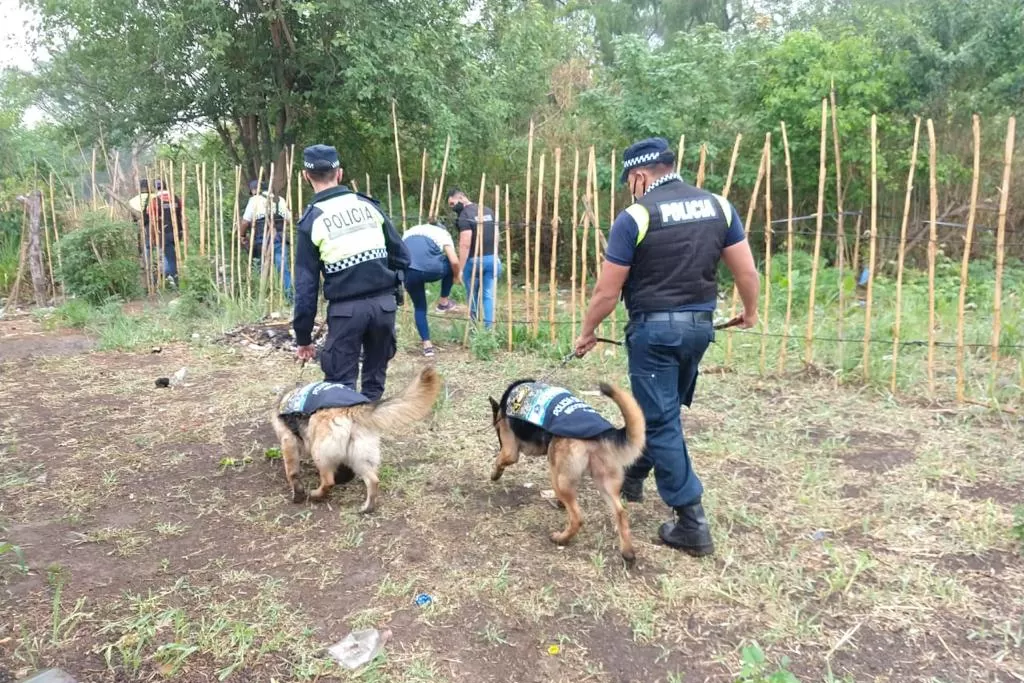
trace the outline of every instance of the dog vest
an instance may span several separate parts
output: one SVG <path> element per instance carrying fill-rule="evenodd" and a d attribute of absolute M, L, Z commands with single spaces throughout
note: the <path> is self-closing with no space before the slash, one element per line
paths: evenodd
<path fill-rule="evenodd" d="M 308 384 L 294 392 L 287 400 L 281 409 L 281 415 L 297 414 L 310 415 L 322 409 L 344 407 L 368 403 L 370 399 L 343 384 L 339 383 L 321 381 Z"/>
<path fill-rule="evenodd" d="M 519 419 L 530 423 L 560 437 L 585 439 L 594 438 L 615 427 L 592 408 L 565 389 L 540 383 L 525 383 L 514 387 L 509 396 L 505 412 L 509 417 Z"/>

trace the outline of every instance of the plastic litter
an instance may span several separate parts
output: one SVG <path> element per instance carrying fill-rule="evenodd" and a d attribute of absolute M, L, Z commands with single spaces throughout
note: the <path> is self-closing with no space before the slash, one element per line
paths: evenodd
<path fill-rule="evenodd" d="M 553 644 L 549 646 L 547 651 L 549 655 L 555 656 L 561 653 L 560 645 Z"/>
<path fill-rule="evenodd" d="M 415 604 L 420 607 L 424 607 L 432 603 L 432 598 L 429 594 L 423 593 L 419 593 L 415 598 Z"/>
<path fill-rule="evenodd" d="M 51 668 L 38 673 L 26 679 L 22 679 L 21 683 L 76 683 L 76 679 L 66 672 L 60 669 L 55 668 Z"/>
<path fill-rule="evenodd" d="M 170 381 L 172 386 L 178 386 L 184 383 L 185 379 L 187 375 L 187 368 L 184 367 L 175 372 Z"/>
<path fill-rule="evenodd" d="M 375 629 L 368 629 L 351 633 L 339 642 L 328 648 L 328 654 L 342 665 L 351 670 L 356 669 L 370 662 L 380 653 L 391 634 L 390 630 L 386 630 L 382 633 Z"/>

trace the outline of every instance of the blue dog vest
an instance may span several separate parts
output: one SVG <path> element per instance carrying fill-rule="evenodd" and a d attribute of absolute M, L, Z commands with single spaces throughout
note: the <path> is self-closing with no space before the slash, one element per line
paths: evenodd
<path fill-rule="evenodd" d="M 510 392 L 505 412 L 509 417 L 522 420 L 541 428 L 555 436 L 584 439 L 594 438 L 615 427 L 592 408 L 565 389 L 540 383 L 525 383 L 517 386 Z"/>
<path fill-rule="evenodd" d="M 322 409 L 344 407 L 369 403 L 369 399 L 343 384 L 339 383 L 319 381 L 308 384 L 294 392 L 287 400 L 281 409 L 281 415 L 295 414 L 310 415 Z"/>

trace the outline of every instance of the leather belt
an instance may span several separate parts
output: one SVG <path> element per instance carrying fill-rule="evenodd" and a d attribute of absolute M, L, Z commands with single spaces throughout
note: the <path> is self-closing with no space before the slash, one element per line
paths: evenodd
<path fill-rule="evenodd" d="M 630 315 L 630 322 L 713 322 L 713 312 L 707 311 L 662 311 L 660 312 L 640 312 Z"/>

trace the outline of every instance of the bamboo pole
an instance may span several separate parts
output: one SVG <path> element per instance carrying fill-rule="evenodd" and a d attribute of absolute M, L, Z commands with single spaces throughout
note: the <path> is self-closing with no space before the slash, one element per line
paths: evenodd
<path fill-rule="evenodd" d="M 495 184 L 495 197 L 493 223 L 493 243 L 492 290 L 494 294 L 494 303 L 493 301 L 495 333 L 497 330 L 497 317 L 499 310 L 498 282 L 499 242 L 500 234 L 499 236 L 501 205 L 500 185 Z"/>
<path fill-rule="evenodd" d="M 92 210 L 94 211 L 98 210 L 97 197 L 98 193 L 96 179 L 96 148 L 92 147 L 91 164 L 91 202 Z"/>
<path fill-rule="evenodd" d="M 909 169 L 898 252 L 894 334 L 892 350 L 892 366 L 890 386 L 890 391 L 895 394 L 897 383 L 897 377 L 899 346 L 901 326 L 904 269 L 907 235 L 918 152 L 920 127 L 921 122 L 920 117 L 915 117 L 914 139 Z"/>
<path fill-rule="evenodd" d="M 111 191 L 116 197 L 120 165 L 119 167 L 119 150 L 115 150 L 115 153 L 113 163 L 114 168 L 113 173 L 108 173 L 110 176 L 110 185 Z M 109 209 L 108 218 L 113 221 L 114 213 L 114 203 L 109 203 Z M 108 158 L 104 150 L 104 160 L 106 165 Z M 45 218 L 45 200 L 43 213 Z M 109 172 L 111 167 L 107 166 Z"/>
<path fill-rule="evenodd" d="M 421 165 L 421 178 L 419 195 L 418 212 L 417 223 L 421 224 L 423 221 L 424 198 L 427 160 L 427 151 L 425 147 L 422 152 Z"/>
<path fill-rule="evenodd" d="M 296 255 L 296 228 L 294 214 L 291 226 L 291 234 L 292 242 L 290 246 L 289 257 L 290 257 L 293 288 L 294 292 L 294 286 Z M 303 198 L 303 192 L 304 186 L 302 182 L 301 170 L 296 177 L 296 212 L 300 215 L 304 211 Z"/>
<path fill-rule="evenodd" d="M 961 268 L 961 278 L 958 303 L 957 349 L 957 376 L 956 393 L 958 402 L 963 403 L 965 399 L 964 340 L 965 330 L 965 309 L 970 260 L 977 209 L 977 204 L 980 176 L 980 155 L 981 141 L 979 116 L 975 114 L 972 118 L 972 123 L 974 146 L 973 177 L 972 181 L 970 203 Z"/>
<path fill-rule="evenodd" d="M 393 222 L 394 219 L 393 208 L 392 194 L 391 177 L 388 173 L 387 178 L 388 207 L 389 209 L 388 213 Z"/>
<path fill-rule="evenodd" d="M 373 197 L 371 189 L 370 181 L 370 177 L 368 173 L 365 173 L 366 191 L 366 195 L 372 198 Z M 294 152 L 293 155 L 294 157 Z"/>
<path fill-rule="evenodd" d="M 242 252 L 240 225 L 240 212 L 239 203 L 242 171 L 241 166 L 235 166 L 235 173 L 234 210 L 232 229 L 232 251 L 233 275 L 232 279 L 233 283 L 237 283 L 237 298 L 241 299 L 243 291 L 242 284 L 243 276 L 242 261 L 243 257 Z"/>
<path fill-rule="evenodd" d="M 247 292 L 247 297 L 251 302 L 252 296 L 252 285 L 253 273 L 252 262 L 254 251 L 255 224 L 250 226 L 248 262 L 245 264 L 246 268 Z M 258 173 L 257 186 L 257 193 L 262 185 L 263 169 L 261 165 Z M 264 221 L 264 232 L 266 225 Z"/>
<path fill-rule="evenodd" d="M 534 313 L 532 331 L 534 337 L 538 337 L 539 329 L 540 310 L 539 303 L 540 279 L 541 227 L 543 212 L 543 199 L 545 168 L 546 154 L 542 153 L 540 157 L 538 174 L 535 219 L 535 228 L 533 274 L 533 303 L 532 308 Z"/>
<path fill-rule="evenodd" d="M 844 273 L 845 250 L 844 213 L 844 201 L 842 181 L 842 161 L 838 128 L 836 95 L 833 81 L 830 90 L 830 98 L 831 118 L 836 180 L 837 225 L 836 244 L 836 259 L 838 270 L 839 292 L 839 305 L 837 311 L 837 336 L 840 340 L 837 345 L 838 367 L 842 368 L 844 364 L 843 359 L 846 343 L 842 341 L 844 322 L 846 313 L 845 298 Z"/>
<path fill-rule="evenodd" d="M 764 304 L 761 341 L 760 372 L 764 374 L 766 368 L 767 334 L 770 321 L 771 291 L 772 239 L 773 234 L 772 225 L 772 189 L 771 168 L 772 164 L 771 145 L 771 133 L 766 133 L 764 154 L 765 158 L 765 269 Z"/>
<path fill-rule="evenodd" d="M 561 154 L 561 147 L 555 149 L 553 213 L 551 226 L 552 238 L 550 254 L 550 273 L 549 310 L 550 340 L 553 345 L 556 341 L 557 337 L 555 318 L 557 295 L 557 284 L 556 271 L 558 238 L 560 226 L 559 213 Z"/>
<path fill-rule="evenodd" d="M 202 215 L 207 229 L 207 239 L 213 252 L 215 283 L 218 295 L 222 295 L 226 277 L 226 268 L 223 263 L 222 254 L 222 227 L 219 215 L 213 212 L 214 208 L 220 206 L 220 196 L 217 183 L 218 178 L 217 169 L 217 163 L 214 162 L 213 183 L 207 184 L 207 176 L 204 165 L 202 173 L 202 183 L 203 211 Z M 209 194 L 212 190 L 212 202 L 209 201 Z"/>
<path fill-rule="evenodd" d="M 294 171 L 294 144 L 290 154 L 286 154 L 287 158 L 286 198 L 285 203 L 288 215 L 282 226 L 282 240 L 281 263 L 279 269 L 281 298 L 279 307 L 284 308 L 287 297 L 285 272 L 286 264 L 290 257 L 290 252 L 294 252 L 294 217 L 295 213 L 291 204 L 292 179 Z M 289 272 L 294 278 L 294 270 L 290 268 Z"/>
<path fill-rule="evenodd" d="M 467 323 L 463 339 L 463 347 L 468 346 L 469 330 L 472 324 L 473 298 L 477 299 L 476 311 L 479 320 L 483 316 L 481 296 L 477 296 L 477 287 L 481 293 L 483 288 L 480 276 L 482 269 L 482 260 L 479 256 L 482 252 L 484 203 L 486 186 L 486 174 L 482 174 L 481 181 L 480 199 L 476 218 L 477 222 L 473 237 L 474 249 L 469 258 L 473 259 L 473 266 L 470 272 L 470 281 L 467 285 Z"/>
<path fill-rule="evenodd" d="M 430 211 L 428 214 L 427 219 L 429 223 L 434 223 L 437 221 L 437 217 L 431 208 L 435 205 L 439 188 L 437 179 L 432 182 L 431 198 L 429 207 Z"/>
<path fill-rule="evenodd" d="M 574 165 L 572 186 L 573 200 L 572 210 L 571 269 L 571 300 L 570 304 L 572 324 L 571 336 L 574 341 L 577 335 L 577 293 L 576 286 L 577 282 L 578 222 L 579 188 L 578 178 L 579 174 L 579 151 L 577 146 L 574 150 Z"/>
<path fill-rule="evenodd" d="M 505 266 L 506 278 L 506 297 L 507 319 L 507 343 L 509 352 L 513 351 L 513 317 L 512 294 L 512 282 L 510 234 L 510 219 L 511 215 L 510 208 L 510 198 L 509 185 L 505 183 L 505 232 L 504 239 L 506 262 Z"/>
<path fill-rule="evenodd" d="M 62 258 L 61 251 L 59 247 L 59 235 L 57 225 L 57 216 L 55 210 L 54 172 L 51 170 L 49 177 L 50 203 L 54 244 L 57 251 L 58 271 L 62 273 Z M 62 281 L 62 292 L 63 290 L 63 279 Z"/>
<path fill-rule="evenodd" d="M 937 183 L 936 172 L 937 158 L 935 133 L 933 121 L 929 118 L 926 123 L 929 137 L 929 188 L 930 192 L 929 239 L 927 254 L 928 262 L 929 300 L 929 316 L 927 370 L 929 395 L 933 397 L 935 390 L 934 357 L 935 353 L 935 289 L 937 238 Z"/>
<path fill-rule="evenodd" d="M 594 264 L 595 286 L 600 277 L 601 271 L 601 255 L 600 240 L 601 234 L 599 216 L 599 199 L 598 184 L 595 151 L 593 146 L 590 147 L 590 159 L 594 169 L 591 179 L 592 179 L 591 192 L 592 202 L 585 206 L 592 211 L 593 217 L 594 239 Z M 604 320 L 598 325 L 598 334 L 604 337 Z"/>
<path fill-rule="evenodd" d="M 530 226 L 531 196 L 534 130 L 534 123 L 531 118 L 528 139 L 528 152 L 526 182 L 526 193 L 524 215 L 525 248 L 523 253 L 525 294 L 524 300 L 525 312 L 525 318 L 528 323 L 531 319 L 530 310 L 531 271 L 530 254 Z"/>
<path fill-rule="evenodd" d="M 824 215 L 824 199 L 826 175 L 826 126 L 828 110 L 828 99 L 822 99 L 821 126 L 821 135 L 819 159 L 819 176 L 816 227 L 808 307 L 808 321 L 805 339 L 805 365 L 812 364 L 814 351 L 813 342 L 816 290 Z"/>
<path fill-rule="evenodd" d="M 750 227 L 756 207 L 761 186 L 764 176 L 766 160 L 764 147 L 762 153 L 760 160 L 755 184 L 748 207 L 746 218 L 744 225 Z M 731 328 L 727 331 L 726 338 L 727 336 L 725 359 L 725 365 L 731 360 L 733 339 L 733 331 Z M 734 286 L 731 308 L 730 318 L 735 318 L 737 309 L 738 299 L 738 289 Z"/>
<path fill-rule="evenodd" d="M 182 208 L 181 225 L 181 236 L 182 240 L 181 251 L 181 260 L 180 264 L 183 266 L 187 263 L 189 248 L 189 235 L 188 222 L 186 210 L 187 185 L 186 166 L 182 160 L 180 181 L 181 193 L 180 199 Z"/>
<path fill-rule="evenodd" d="M 786 171 L 787 207 L 787 237 L 786 241 L 787 255 L 787 298 L 785 318 L 779 356 L 778 367 L 779 373 L 785 373 L 788 346 L 790 338 L 790 331 L 793 296 L 793 259 L 794 225 L 793 188 L 790 150 L 786 125 L 784 121 L 780 121 Z"/>
<path fill-rule="evenodd" d="M 170 195 L 170 211 L 173 242 L 177 266 L 180 270 L 184 265 L 183 251 L 179 234 L 179 227 L 177 217 L 176 205 L 177 193 L 175 192 L 174 163 L 172 161 L 168 163 L 168 188 Z"/>
<path fill-rule="evenodd" d="M 995 384 L 1000 354 L 1000 349 L 1002 298 L 1002 287 L 1005 253 L 1005 236 L 1008 204 L 1015 139 L 1015 117 L 1010 117 L 1008 121 L 1004 155 L 1004 167 L 1000 197 L 997 227 L 993 311 L 993 326 L 991 346 L 991 369 L 990 392 L 994 394 Z"/>
<path fill-rule="evenodd" d="M 45 195 L 39 190 L 39 196 L 41 220 L 42 231 L 44 236 L 44 244 L 49 275 L 49 284 L 55 301 L 57 295 L 55 279 L 55 275 L 53 267 L 52 251 L 53 247 L 51 244 L 46 207 Z M 34 183 L 37 179 L 34 176 Z"/>
<path fill-rule="evenodd" d="M 678 175 L 681 171 L 681 167 L 684 154 L 685 144 L 685 134 L 681 134 L 679 139 L 678 146 L 678 153 L 676 161 L 676 167 L 675 171 Z"/>
<path fill-rule="evenodd" d="M 610 169 L 609 208 L 609 233 L 612 224 L 615 218 L 615 199 L 616 157 L 614 148 L 611 153 L 610 162 Z M 612 309 L 611 316 L 611 323 L 613 332 L 613 336 L 617 334 L 618 326 L 617 316 L 618 306 L 618 302 Z M 613 356 L 617 355 L 617 346 L 612 346 L 611 351 Z"/>
<path fill-rule="evenodd" d="M 727 176 L 722 193 L 723 198 L 728 198 L 730 192 L 742 138 L 742 134 L 737 134 L 733 149 Z"/>
<path fill-rule="evenodd" d="M 706 171 L 705 167 L 706 163 L 707 147 L 706 143 L 702 143 L 700 149 L 699 163 L 696 178 L 696 187 L 703 188 L 706 175 Z"/>
<path fill-rule="evenodd" d="M 870 134 L 871 138 L 871 207 L 869 253 L 868 276 L 865 311 L 865 327 L 862 358 L 862 367 L 863 379 L 867 382 L 870 378 L 870 346 L 872 326 L 873 284 L 875 274 L 877 242 L 877 223 L 878 205 L 877 192 L 877 116 L 873 114 L 871 120 Z"/>
<path fill-rule="evenodd" d="M 430 214 L 435 221 L 440 209 L 440 204 L 444 195 L 445 191 L 444 187 L 446 179 L 446 172 L 449 156 L 451 138 L 450 133 L 446 138 L 446 143 L 441 172 L 441 176 L 438 185 L 438 192 L 436 202 L 432 207 Z"/>
<path fill-rule="evenodd" d="M 583 232 L 581 244 L 581 276 L 580 305 L 585 317 L 587 306 L 588 266 L 587 259 L 589 231 L 591 223 L 591 214 L 586 207 L 588 201 L 589 189 L 595 169 L 592 156 L 588 161 L 587 173 L 583 195 L 584 206 L 583 219 Z"/>
<path fill-rule="evenodd" d="M 198 217 L 199 239 L 199 256 L 205 256 L 205 241 L 207 225 L 205 219 L 205 200 L 204 176 L 202 172 L 200 163 L 195 163 L 195 177 L 197 200 L 199 211 Z"/>
<path fill-rule="evenodd" d="M 403 177 L 397 124 L 396 101 L 392 98 L 392 116 L 395 147 L 396 159 L 402 215 L 402 221 L 403 233 L 406 227 L 406 205 L 404 191 L 404 182 Z"/>
<path fill-rule="evenodd" d="M 275 176 L 275 163 L 271 162 L 268 178 L 268 192 L 264 202 L 265 217 L 264 224 L 264 234 L 260 263 L 259 297 L 268 296 L 267 302 L 272 309 L 273 303 L 273 278 L 269 276 L 273 273 L 272 259 L 273 242 L 275 238 L 276 228 L 273 214 L 275 207 L 275 199 L 273 191 L 273 180 Z"/>
<path fill-rule="evenodd" d="M 230 297 L 230 284 L 227 280 L 231 269 L 227 261 L 229 254 L 233 254 L 233 248 L 229 249 L 226 244 L 229 238 L 228 231 L 224 230 L 223 197 L 223 180 L 217 172 L 217 165 L 215 162 L 214 180 L 216 184 L 215 189 L 215 195 L 216 199 L 213 217 L 218 229 L 220 249 L 220 263 L 223 270 L 222 277 L 222 283 L 226 294 Z"/>

